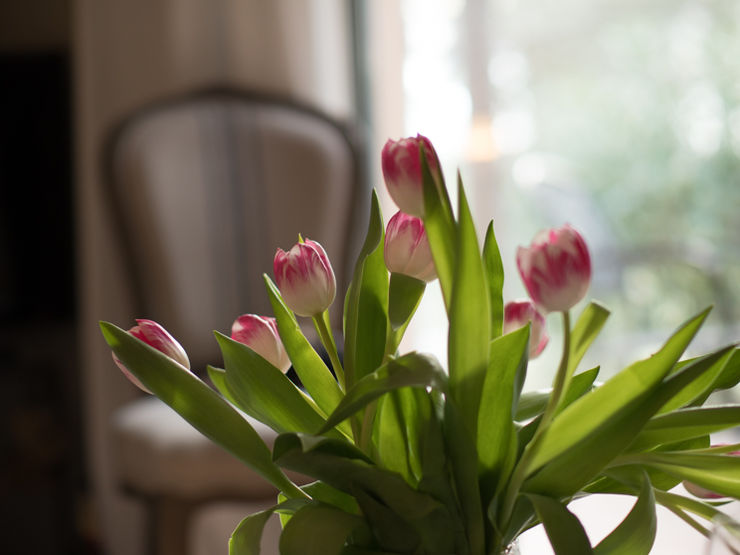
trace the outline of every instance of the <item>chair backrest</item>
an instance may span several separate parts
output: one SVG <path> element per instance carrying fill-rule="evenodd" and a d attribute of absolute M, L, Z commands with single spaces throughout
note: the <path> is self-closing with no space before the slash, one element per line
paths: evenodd
<path fill-rule="evenodd" d="M 227 332 L 234 318 L 244 312 L 272 314 L 261 274 L 272 275 L 272 261 L 276 248 L 289 249 L 297 240 L 299 234 L 318 241 L 327 249 L 341 287 L 347 283 L 362 204 L 367 191 L 361 186 L 356 144 L 340 125 L 320 113 L 292 103 L 237 91 L 215 89 L 156 104 L 127 119 L 112 135 L 105 158 L 112 205 L 139 304 L 136 315 L 158 320 L 182 342 L 196 365 L 212 362 L 216 347 L 210 329 Z M 341 306 L 340 286 L 336 304 Z"/>

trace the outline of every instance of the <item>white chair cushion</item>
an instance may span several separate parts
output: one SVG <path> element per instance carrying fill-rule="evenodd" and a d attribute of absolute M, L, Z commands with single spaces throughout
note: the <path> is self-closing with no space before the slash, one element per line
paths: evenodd
<path fill-rule="evenodd" d="M 229 453 L 201 434 L 171 408 L 155 397 L 145 397 L 120 408 L 113 416 L 113 430 L 115 437 L 117 472 L 122 484 L 138 493 L 148 495 L 166 495 L 183 499 L 200 500 L 221 497 L 255 499 L 276 498 L 277 491 L 274 487 Z M 251 424 L 270 447 L 277 434 L 265 425 L 247 416 Z"/>

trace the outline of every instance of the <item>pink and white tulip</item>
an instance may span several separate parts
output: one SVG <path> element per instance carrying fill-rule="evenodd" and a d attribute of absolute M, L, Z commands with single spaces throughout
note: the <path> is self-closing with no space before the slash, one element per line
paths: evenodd
<path fill-rule="evenodd" d="M 389 194 L 401 211 L 414 216 L 422 217 L 424 213 L 423 183 L 420 146 L 423 150 L 432 176 L 437 181 L 441 180 L 438 159 L 432 143 L 425 137 L 419 134 L 415 137 L 404 138 L 397 141 L 389 139 L 382 149 L 382 169 L 384 178 Z"/>
<path fill-rule="evenodd" d="M 384 248 L 384 255 L 385 263 L 390 272 L 402 274 L 427 282 L 432 281 L 437 277 L 436 270 L 432 256 L 428 239 L 422 220 L 418 218 L 399 211 L 390 220 L 386 229 Z"/>
<path fill-rule="evenodd" d="M 238 317 L 234 322 L 231 329 L 231 338 L 246 345 L 259 355 L 284 373 L 290 369 L 291 361 L 279 336 L 276 319 L 272 317 L 265 317 L 252 314 L 246 314 Z"/>
<path fill-rule="evenodd" d="M 275 255 L 273 268 L 277 286 L 286 305 L 299 315 L 304 316 L 315 316 L 324 312 L 332 303 L 336 294 L 336 279 L 331 265 L 323 248 L 319 243 L 307 239 L 293 246 L 288 253 L 278 248 Z"/>
<path fill-rule="evenodd" d="M 683 481 L 684 488 L 690 493 L 696 497 L 704 499 L 716 499 L 725 498 L 726 496 L 715 492 L 688 481 Z M 740 456 L 740 451 L 733 451 L 726 454 L 732 456 Z M 719 447 L 727 444 L 716 444 L 711 447 Z M 740 464 L 739 460 L 738 464 Z"/>
<path fill-rule="evenodd" d="M 187 354 L 181 345 L 159 324 L 151 320 L 145 319 L 137 319 L 137 325 L 129 329 L 128 333 L 152 347 L 160 351 L 177 363 L 183 367 L 183 369 L 189 371 L 190 367 L 190 363 Z M 113 359 L 116 364 L 130 381 L 144 392 L 152 394 L 140 381 L 122 362 L 113 352 Z"/>
<path fill-rule="evenodd" d="M 548 343 L 549 339 L 545 329 L 545 318 L 536 308 L 533 302 L 529 300 L 522 301 L 512 301 L 506 304 L 504 310 L 503 334 L 507 334 L 520 328 L 531 322 L 531 326 L 529 344 L 529 355 L 530 359 L 535 358 L 540 355 Z"/>
<path fill-rule="evenodd" d="M 529 247 L 519 247 L 517 251 L 517 265 L 527 291 L 540 310 L 547 312 L 567 311 L 583 298 L 589 286 L 591 277 L 591 262 L 588 249 L 582 236 L 571 226 L 567 224 L 560 228 L 539 232 Z"/>

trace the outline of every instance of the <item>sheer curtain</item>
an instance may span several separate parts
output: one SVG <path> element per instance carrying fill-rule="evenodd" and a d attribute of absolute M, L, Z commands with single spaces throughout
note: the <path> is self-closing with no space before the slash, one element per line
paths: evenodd
<path fill-rule="evenodd" d="M 388 138 L 421 133 L 430 137 L 441 155 L 449 184 L 459 166 L 481 228 L 493 217 L 507 272 L 505 291 L 507 300 L 525 294 L 514 266 L 515 246 L 528 243 L 539 229 L 571 223 L 584 233 L 594 257 L 594 277 L 589 297 L 601 300 L 611 308 L 610 340 L 595 343 L 592 361 L 609 360 L 605 373 L 617 371 L 628 357 L 651 353 L 681 321 L 710 304 L 718 306 L 698 341 L 714 344 L 735 340 L 738 334 L 740 286 L 734 277 L 740 273 L 739 222 L 730 207 L 740 204 L 740 139 L 740 69 L 727 61 L 740 54 L 740 4 L 731 0 L 646 1 L 574 0 L 552 3 L 535 0 L 404 0 L 398 3 L 378 2 L 376 12 L 392 10 L 391 26 L 371 18 L 370 54 L 385 61 L 372 64 L 374 88 L 383 91 L 376 99 L 375 150 Z M 536 365 L 550 368 L 557 360 L 558 321 L 549 319 L 553 341 Z M 436 331 L 422 326 L 410 340 L 423 346 Z M 550 373 L 541 382 L 532 377 L 532 386 L 545 385 Z"/>

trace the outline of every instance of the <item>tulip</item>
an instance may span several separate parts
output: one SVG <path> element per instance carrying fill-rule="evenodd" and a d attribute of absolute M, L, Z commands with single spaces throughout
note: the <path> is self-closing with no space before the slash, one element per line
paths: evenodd
<path fill-rule="evenodd" d="M 403 274 L 425 282 L 433 281 L 437 276 L 426 232 L 422 220 L 418 218 L 399 211 L 390 220 L 386 229 L 384 248 L 384 255 L 385 263 L 390 272 Z"/>
<path fill-rule="evenodd" d="M 540 310 L 546 312 L 567 311 L 583 298 L 589 286 L 591 275 L 591 263 L 589 253 L 585 242 L 581 235 L 570 225 L 566 225 L 561 228 L 540 232 L 534 239 L 529 248 L 519 247 L 517 251 L 517 266 L 529 294 Z"/>
<path fill-rule="evenodd" d="M 186 353 L 182 346 L 159 324 L 151 320 L 145 319 L 137 319 L 137 325 L 129 329 L 128 333 L 152 347 L 162 352 L 185 369 L 189 371 L 190 367 L 190 363 Z M 138 378 L 127 368 L 117 356 L 113 352 L 113 359 L 116 364 L 131 382 L 145 392 L 151 394 L 152 392 L 142 384 Z"/>
<path fill-rule="evenodd" d="M 522 301 L 512 301 L 506 304 L 504 311 L 503 333 L 507 334 L 526 325 L 530 322 L 532 323 L 530 332 L 529 347 L 529 358 L 535 358 L 540 355 L 548 343 L 549 339 L 545 329 L 545 318 L 536 308 L 533 302 L 529 300 Z"/>
<path fill-rule="evenodd" d="M 723 495 L 707 489 L 688 481 L 683 481 L 683 486 L 688 492 L 697 497 L 705 499 L 717 499 L 726 497 L 728 496 Z M 726 453 L 731 456 L 740 456 L 740 451 L 734 451 Z M 726 444 L 716 444 L 711 447 L 720 447 Z"/>
<path fill-rule="evenodd" d="M 323 248 L 319 243 L 307 239 L 296 244 L 287 252 L 278 248 L 274 258 L 274 273 L 277 285 L 284 301 L 296 314 L 303 316 L 316 316 L 324 312 L 332 303 L 336 294 L 336 282 L 334 273 L 328 258 Z"/>
<path fill-rule="evenodd" d="M 437 155 L 430 141 L 426 137 L 417 134 L 416 138 L 410 137 L 396 141 L 389 139 L 382 149 L 382 169 L 385 182 L 390 195 L 401 211 L 414 216 L 422 217 L 424 213 L 423 183 L 420 150 L 420 144 L 423 149 L 432 177 L 439 182 L 441 178 Z"/>
<path fill-rule="evenodd" d="M 284 373 L 290 369 L 291 365 L 290 359 L 279 336 L 276 319 L 271 317 L 264 317 L 252 314 L 245 314 L 237 318 L 234 322 L 231 329 L 231 338 L 246 345 L 263 358 Z"/>

